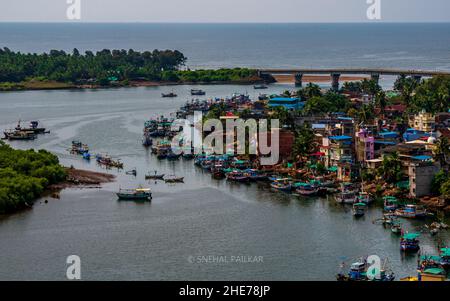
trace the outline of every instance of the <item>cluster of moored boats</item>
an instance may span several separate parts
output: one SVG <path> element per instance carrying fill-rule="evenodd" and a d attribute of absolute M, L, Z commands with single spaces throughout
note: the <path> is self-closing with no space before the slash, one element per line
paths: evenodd
<path fill-rule="evenodd" d="M 4 138 L 2 139 L 15 140 L 32 140 L 36 139 L 38 134 L 50 133 L 45 128 L 41 127 L 39 127 L 39 122 L 37 121 L 32 121 L 30 122 L 28 127 L 23 127 L 21 126 L 21 122 L 20 119 L 17 125 L 14 129 L 4 131 Z"/>
<path fill-rule="evenodd" d="M 124 166 L 122 162 L 119 159 L 115 160 L 110 156 L 106 154 L 95 154 L 95 158 L 97 163 L 108 168 L 115 168 L 122 169 Z M 73 154 L 81 155 L 84 159 L 88 161 L 91 160 L 92 155 L 91 154 L 89 150 L 88 144 L 84 144 L 80 141 L 76 140 L 74 140 L 71 147 L 70 152 Z"/>

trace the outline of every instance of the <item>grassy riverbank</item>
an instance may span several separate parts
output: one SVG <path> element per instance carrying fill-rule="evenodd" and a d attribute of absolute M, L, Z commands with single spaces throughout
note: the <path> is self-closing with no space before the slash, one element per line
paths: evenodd
<path fill-rule="evenodd" d="M 43 195 L 46 190 L 67 188 L 76 185 L 98 185 L 101 183 L 112 181 L 114 176 L 106 174 L 97 173 L 88 171 L 82 171 L 70 168 L 66 168 L 59 164 L 58 157 L 48 151 L 42 150 L 37 151 L 31 150 L 15 150 L 0 140 L 0 214 L 11 213 L 32 206 L 34 200 Z"/>

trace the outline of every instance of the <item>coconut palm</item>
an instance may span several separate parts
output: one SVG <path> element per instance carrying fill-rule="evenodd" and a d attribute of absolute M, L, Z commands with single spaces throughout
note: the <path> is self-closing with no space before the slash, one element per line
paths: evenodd
<path fill-rule="evenodd" d="M 445 137 L 441 137 L 436 143 L 433 151 L 435 156 L 439 161 L 441 165 L 442 166 L 446 165 L 448 155 L 450 154 L 450 144 L 447 138 Z"/>

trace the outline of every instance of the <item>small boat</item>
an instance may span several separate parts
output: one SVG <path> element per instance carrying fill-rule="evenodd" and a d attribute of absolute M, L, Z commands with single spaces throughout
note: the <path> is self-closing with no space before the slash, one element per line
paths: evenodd
<path fill-rule="evenodd" d="M 395 278 L 395 274 L 391 271 L 389 272 L 384 268 L 381 269 L 378 278 L 370 279 L 367 275 L 367 273 L 369 266 L 366 259 L 362 259 L 357 262 L 351 264 L 349 272 L 346 275 L 342 272 L 338 273 L 336 277 L 338 281 L 393 281 Z"/>
<path fill-rule="evenodd" d="M 178 177 L 172 176 L 172 177 L 165 179 L 164 178 L 165 183 L 184 183 L 184 177 Z"/>
<path fill-rule="evenodd" d="M 228 181 L 239 182 L 247 183 L 250 182 L 250 177 L 246 174 L 242 172 L 237 171 L 233 171 L 226 174 L 226 178 Z"/>
<path fill-rule="evenodd" d="M 288 178 L 283 178 L 285 179 L 276 179 L 275 181 L 270 184 L 271 188 L 275 189 L 275 190 L 287 193 L 290 193 L 292 190 L 292 184 L 290 183 Z"/>
<path fill-rule="evenodd" d="M 447 277 L 447 273 L 446 272 L 443 268 L 435 267 L 433 268 L 429 268 L 422 271 L 419 271 L 418 276 L 418 281 L 446 281 Z"/>
<path fill-rule="evenodd" d="M 82 155 L 83 159 L 84 159 L 88 161 L 91 159 L 91 154 L 88 152 L 84 152 Z"/>
<path fill-rule="evenodd" d="M 4 133 L 5 139 L 12 140 L 32 140 L 36 139 L 36 134 L 32 131 L 15 130 L 13 131 L 5 131 Z"/>
<path fill-rule="evenodd" d="M 401 238 L 400 243 L 400 247 L 401 251 L 408 252 L 417 252 L 420 248 L 418 239 L 419 235 L 418 233 L 405 233 Z"/>
<path fill-rule="evenodd" d="M 416 205 L 412 204 L 409 204 L 401 208 L 396 209 L 395 211 L 395 215 L 400 217 L 407 218 L 421 218 L 426 216 L 426 209 L 425 209 L 421 206 Z"/>
<path fill-rule="evenodd" d="M 402 224 L 398 221 L 396 220 L 392 222 L 391 227 L 391 232 L 395 234 L 401 234 L 402 232 Z"/>
<path fill-rule="evenodd" d="M 148 180 L 164 180 L 164 178 L 165 174 L 157 174 L 156 170 L 155 173 L 151 175 L 152 174 L 149 174 L 145 175 L 145 179 Z"/>
<path fill-rule="evenodd" d="M 132 169 L 134 170 L 126 171 L 127 176 L 128 175 L 131 175 L 136 176 L 137 174 L 137 170 L 136 169 Z"/>
<path fill-rule="evenodd" d="M 254 89 L 266 89 L 269 87 L 263 84 L 258 84 L 260 85 L 254 85 Z"/>
<path fill-rule="evenodd" d="M 162 97 L 165 98 L 170 98 L 177 97 L 177 94 L 176 94 L 172 92 L 168 93 L 162 93 Z"/>
<path fill-rule="evenodd" d="M 354 204 L 357 200 L 357 198 L 354 191 L 340 191 L 335 197 L 337 202 L 343 204 Z"/>
<path fill-rule="evenodd" d="M 149 133 L 145 133 L 143 137 L 142 142 L 143 146 L 148 147 L 148 146 L 152 146 L 153 144 L 153 140 L 150 135 Z"/>
<path fill-rule="evenodd" d="M 200 89 L 191 89 L 191 95 L 196 96 L 201 96 L 206 95 L 206 92 Z"/>
<path fill-rule="evenodd" d="M 450 248 L 441 248 L 440 253 L 440 259 L 441 257 L 440 263 L 441 267 L 447 270 L 447 271 L 450 270 Z"/>
<path fill-rule="evenodd" d="M 364 216 L 367 206 L 365 203 L 360 203 L 362 202 L 353 204 L 352 212 L 353 216 L 358 217 Z"/>
<path fill-rule="evenodd" d="M 292 186 L 296 187 L 295 191 L 299 194 L 305 196 L 312 196 L 317 195 L 319 189 L 315 186 L 308 183 L 296 183 Z"/>
<path fill-rule="evenodd" d="M 383 196 L 384 206 L 384 210 L 387 211 L 395 211 L 398 207 L 398 202 L 397 198 L 396 198 L 392 196 L 385 196 L 384 198 Z"/>
<path fill-rule="evenodd" d="M 357 197 L 357 201 L 361 203 L 365 203 L 367 205 L 371 203 L 372 201 L 371 197 L 370 196 L 367 192 L 361 191 Z"/>
<path fill-rule="evenodd" d="M 120 189 L 119 192 L 115 194 L 118 196 L 119 200 L 136 201 L 150 201 L 152 198 L 151 190 L 148 188 L 138 188 L 136 189 L 128 189 L 126 190 Z"/>

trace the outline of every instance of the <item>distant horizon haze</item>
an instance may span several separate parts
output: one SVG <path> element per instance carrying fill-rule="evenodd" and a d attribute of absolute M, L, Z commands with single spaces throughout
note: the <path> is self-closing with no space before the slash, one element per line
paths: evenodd
<path fill-rule="evenodd" d="M 41 0 L 37 1 L 19 0 L 2 0 L 0 12 L 0 22 L 98 22 L 119 23 L 128 22 L 151 23 L 295 23 L 313 23 L 380 22 L 450 22 L 450 1 L 446 0 L 372 0 L 371 4 L 364 0 L 347 0 L 343 1 L 327 0 L 229 0 L 225 1 L 203 0 L 171 0 L 167 1 L 155 0 L 150 1 L 142 0 L 68 0 Z M 380 1 L 380 20 L 368 20 L 367 11 L 374 1 Z M 80 1 L 80 20 L 69 20 L 67 16 L 67 10 L 76 1 Z"/>

